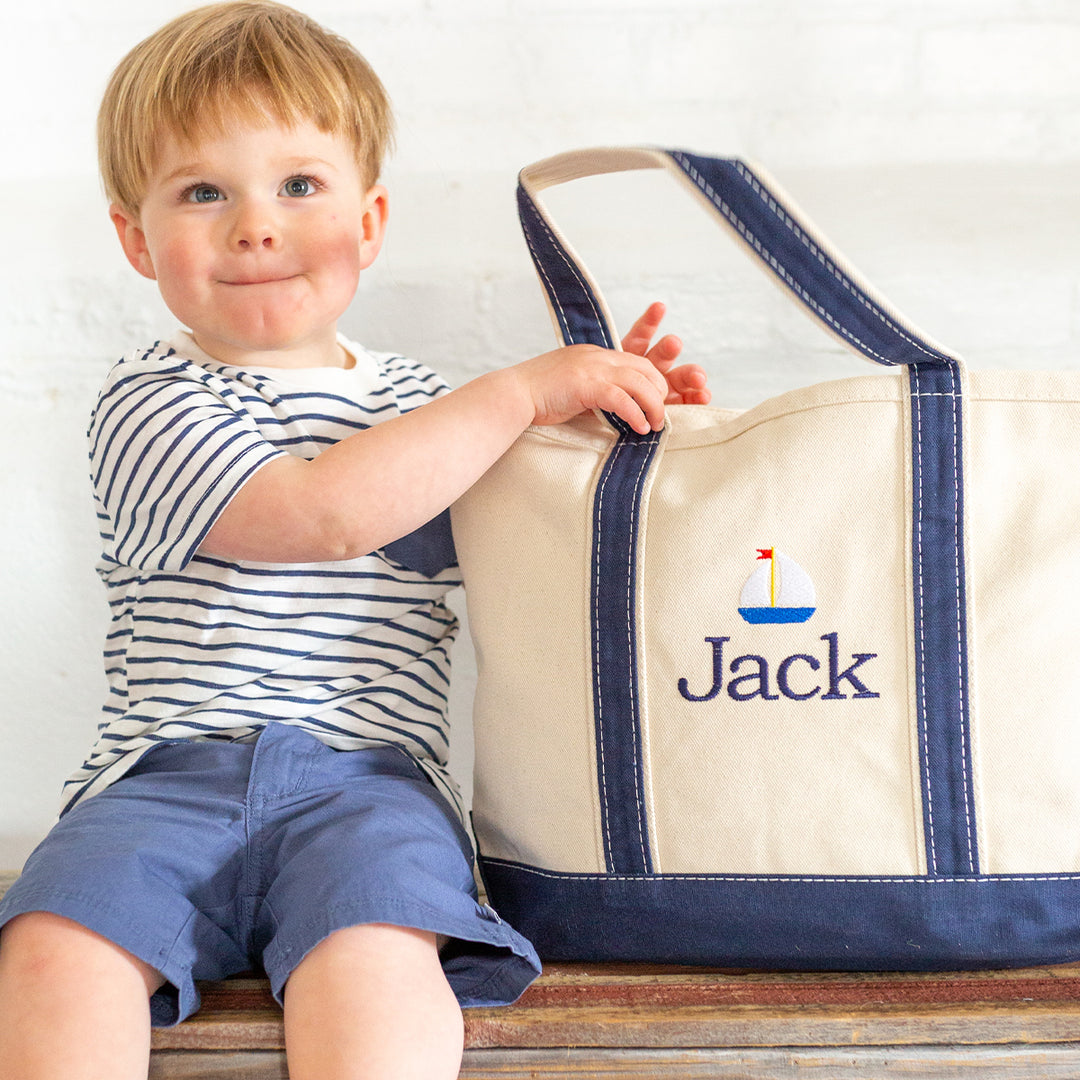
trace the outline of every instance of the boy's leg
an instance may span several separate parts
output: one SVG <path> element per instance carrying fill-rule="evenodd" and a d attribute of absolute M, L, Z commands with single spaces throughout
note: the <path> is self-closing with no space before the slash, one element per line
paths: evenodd
<path fill-rule="evenodd" d="M 291 974 L 285 987 L 285 1029 L 289 1074 L 292 1080 L 339 1080 L 391 1078 L 395 1080 L 451 1080 L 459 1075 L 463 1043 L 462 1012 L 443 972 L 434 934 L 396 926 L 372 924 L 348 927 L 334 932 L 312 949 Z"/>
<path fill-rule="evenodd" d="M 149 998 L 163 980 L 155 970 L 106 939 L 67 918 L 47 912 L 29 912 L 11 919 L 0 933 L 0 1080 L 146 1080 L 150 1045 Z"/>

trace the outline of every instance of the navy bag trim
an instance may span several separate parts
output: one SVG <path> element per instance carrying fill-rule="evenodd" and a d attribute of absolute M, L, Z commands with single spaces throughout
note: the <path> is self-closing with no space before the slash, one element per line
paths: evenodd
<path fill-rule="evenodd" d="M 580 271 L 574 258 L 555 235 L 523 186 L 519 184 L 517 194 L 519 218 L 533 261 L 557 319 L 564 344 L 592 344 L 602 347 L 615 348 L 615 340 L 602 313 L 602 307 L 586 278 Z"/>
<path fill-rule="evenodd" d="M 593 694 L 602 831 L 607 868 L 614 873 L 648 874 L 653 871 L 648 841 L 638 686 L 636 588 L 638 526 L 646 479 L 659 447 L 661 432 L 641 437 L 616 417 L 609 417 L 621 433 L 603 468 L 594 500 L 591 578 L 591 633 L 593 664 Z M 611 626 L 619 627 L 620 633 L 604 633 Z"/>
<path fill-rule="evenodd" d="M 912 420 L 913 490 L 913 585 L 915 621 L 916 702 L 920 745 L 925 845 L 929 874 L 979 874 L 974 818 L 974 788 L 971 757 L 967 643 L 965 565 L 963 552 L 962 413 L 960 382 L 954 365 L 916 365 L 909 368 Z"/>
<path fill-rule="evenodd" d="M 654 962 L 797 970 L 951 970 L 1055 964 L 1080 959 L 1075 925 L 1080 896 L 1080 874 L 914 877 L 759 875 L 599 875 L 555 873 L 500 859 L 486 859 L 480 864 L 490 896 L 497 898 L 500 914 L 535 944 L 544 960 L 641 960 L 643 951 Z"/>
<path fill-rule="evenodd" d="M 913 516 L 912 535 L 916 678 L 927 865 L 930 876 L 978 875 L 970 740 L 963 509 L 962 408 L 960 366 L 955 357 L 932 345 L 883 304 L 745 162 L 664 151 L 732 230 L 812 314 L 845 343 L 877 363 L 908 366 L 912 412 Z M 596 719 L 606 866 L 613 875 L 649 875 L 648 828 L 642 799 L 633 587 L 643 470 L 655 460 L 655 452 L 643 447 L 656 437 L 639 435 L 609 416 L 619 435 L 604 467 L 594 511 L 593 629 L 596 696 L 604 695 Z M 518 189 L 519 214 L 532 257 L 566 343 L 586 342 L 609 347 L 615 342 L 600 299 L 571 251 L 553 231 L 523 182 Z M 625 624 L 629 638 L 617 644 L 607 641 L 600 627 Z M 601 157 L 595 172 L 606 172 Z"/>

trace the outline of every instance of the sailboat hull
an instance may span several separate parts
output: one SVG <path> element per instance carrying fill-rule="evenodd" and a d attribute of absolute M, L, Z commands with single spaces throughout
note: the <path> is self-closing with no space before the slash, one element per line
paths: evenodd
<path fill-rule="evenodd" d="M 780 624 L 801 623 L 807 621 L 817 609 L 813 607 L 766 607 L 742 607 L 738 608 L 739 613 L 746 622 L 753 624 Z"/>

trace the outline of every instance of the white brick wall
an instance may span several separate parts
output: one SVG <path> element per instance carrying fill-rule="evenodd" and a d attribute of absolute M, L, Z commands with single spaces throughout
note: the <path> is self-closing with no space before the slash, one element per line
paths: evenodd
<path fill-rule="evenodd" d="M 551 333 L 513 216 L 513 176 L 522 163 L 578 145 L 642 142 L 754 157 L 766 164 L 872 280 L 930 331 L 983 365 L 1073 366 L 1080 332 L 1077 189 L 1080 184 L 1080 5 L 1071 0 L 476 0 L 319 0 L 310 13 L 355 40 L 384 77 L 398 106 L 399 148 L 386 173 L 393 205 L 390 241 L 348 316 L 346 329 L 373 345 L 411 350 L 456 380 L 550 347 Z M 0 759 L 0 865 L 17 865 L 50 822 L 60 781 L 81 756 L 92 734 L 102 685 L 98 657 L 104 602 L 91 570 L 96 542 L 85 476 L 83 431 L 98 383 L 111 357 L 169 323 L 152 287 L 127 268 L 111 235 L 94 174 L 93 118 L 107 72 L 134 41 L 186 6 L 173 0 L 113 0 L 108 4 L 39 0 L 7 12 L 0 47 L 6 193 L 1 205 L 5 258 L 0 269 L 0 415 L 6 617 L 0 625 L 0 728 L 24 739 L 26 749 Z M 622 322 L 655 295 L 667 300 L 690 353 L 709 366 L 719 402 L 746 405 L 789 385 L 862 369 L 810 326 L 689 205 L 671 204 L 653 178 L 626 177 L 596 193 L 559 193 L 569 230 L 599 275 Z M 461 772 L 467 773 L 469 654 L 462 649 L 458 702 Z"/>

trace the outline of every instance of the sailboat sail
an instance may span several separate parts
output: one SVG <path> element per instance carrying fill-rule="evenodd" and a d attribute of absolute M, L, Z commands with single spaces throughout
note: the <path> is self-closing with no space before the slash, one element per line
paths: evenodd
<path fill-rule="evenodd" d="M 761 563 L 748 578 L 740 594 L 739 613 L 748 623 L 795 623 L 807 621 L 816 609 L 816 595 L 812 581 L 804 569 L 790 557 L 772 548 L 758 550 Z"/>

